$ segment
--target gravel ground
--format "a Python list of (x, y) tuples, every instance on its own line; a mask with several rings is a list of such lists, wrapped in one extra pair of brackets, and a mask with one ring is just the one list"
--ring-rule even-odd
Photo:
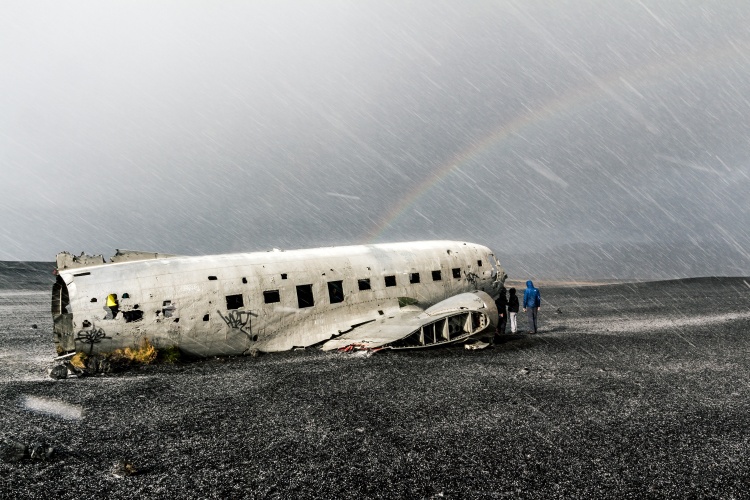
[[(148, 367), (110, 375), (54, 381), (44, 375), (53, 355), (48, 290), (0, 289), (0, 432), (24, 443), (43, 439), (57, 450), (49, 460), (0, 463), (0, 498), (333, 498), (337, 497), (406, 498), (591, 497), (599, 498), (686, 497), (749, 498), (750, 398), (749, 382), (750, 280), (724, 278), (613, 285), (542, 288), (541, 332), (537, 335), (509, 335), (495, 348), (477, 351), (454, 348), (363, 356), (306, 350), (247, 358), (216, 359)], [(120, 462), (130, 463), (137, 473), (121, 478), (112, 473)]]

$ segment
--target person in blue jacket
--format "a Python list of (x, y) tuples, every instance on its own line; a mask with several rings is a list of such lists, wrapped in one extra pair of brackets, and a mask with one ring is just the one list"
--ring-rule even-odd
[(535, 288), (532, 281), (528, 280), (526, 283), (527, 288), (524, 293), (523, 304), (523, 309), (527, 316), (529, 330), (529, 333), (536, 334), (538, 327), (538, 311), (540, 307), (541, 297), (539, 290)]

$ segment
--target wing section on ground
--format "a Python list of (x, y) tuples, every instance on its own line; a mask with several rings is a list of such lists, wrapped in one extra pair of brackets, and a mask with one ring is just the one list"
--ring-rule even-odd
[(366, 349), (386, 348), (395, 349), (412, 349), (443, 345), (464, 341), (483, 332), (487, 328), (497, 324), (498, 314), (493, 300), (485, 292), (477, 291), (453, 296), (423, 311), (409, 308), (368, 323), (363, 324), (326, 342), (322, 346), (323, 350), (345, 349), (349, 348)]

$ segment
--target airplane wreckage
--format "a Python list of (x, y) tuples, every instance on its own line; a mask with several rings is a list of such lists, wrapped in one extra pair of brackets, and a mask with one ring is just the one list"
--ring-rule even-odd
[(489, 248), (476, 244), (451, 241), (422, 241), (414, 242), (203, 256), (182, 256), (118, 250), (107, 264), (102, 256), (74, 256), (66, 252), (57, 255), (56, 281), (52, 291), (52, 310), (56, 348), (59, 355), (80, 351), (89, 354), (110, 352), (119, 348), (138, 346), (146, 338), (157, 348), (176, 347), (188, 354), (200, 357), (290, 350), (299, 347), (318, 347), (324, 350), (381, 349), (412, 349), (466, 342), (498, 324), (498, 313), (493, 300), (507, 276)]

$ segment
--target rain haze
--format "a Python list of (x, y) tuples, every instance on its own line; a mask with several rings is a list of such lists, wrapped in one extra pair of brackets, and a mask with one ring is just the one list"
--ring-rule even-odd
[(486, 244), (494, 250), (512, 278), (661, 278), (750, 274), (750, 119), (750, 3), (743, 1), (522, 1), (428, 2), (358, 2), (3, 2), (0, 12), (0, 260), (52, 261), (58, 251), (112, 254), (116, 248), (180, 254), (204, 254), (425, 239), (457, 239)]

